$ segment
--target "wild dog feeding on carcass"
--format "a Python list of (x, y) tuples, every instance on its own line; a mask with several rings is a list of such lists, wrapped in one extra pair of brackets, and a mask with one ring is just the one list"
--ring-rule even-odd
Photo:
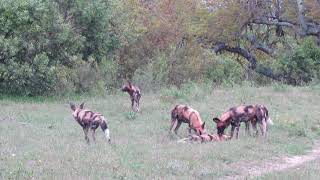
[(227, 140), (231, 137), (227, 135), (218, 136), (220, 135), (214, 134), (215, 135), (204, 133), (206, 134), (196, 135), (189, 135), (189, 137), (178, 140), (178, 143), (196, 142), (200, 142), (202, 143), (206, 142), (223, 141)]
[(191, 134), (191, 130), (194, 130), (198, 136), (204, 133), (205, 133), (205, 124), (206, 123), (202, 122), (199, 112), (195, 110), (188, 106), (184, 105), (176, 105), (172, 111), (171, 112), (171, 121), (170, 134), (174, 128), (174, 131), (176, 135), (179, 128), (182, 123), (188, 123), (189, 125), (189, 134)]
[(224, 130), (231, 124), (231, 128), (230, 139), (232, 138), (234, 133), (234, 129), (236, 129), (236, 138), (238, 138), (239, 134), (240, 123), (245, 121), (246, 127), (246, 134), (250, 134), (249, 127), (249, 123), (250, 121), (257, 135), (258, 131), (255, 123), (259, 123), (259, 126), (261, 130), (262, 135), (266, 138), (267, 128), (268, 124), (272, 125), (273, 123), (268, 114), (268, 111), (266, 107), (262, 105), (250, 105), (246, 106), (242, 105), (241, 106), (235, 107), (230, 108), (228, 111), (224, 112), (220, 118), (213, 118), (213, 121), (216, 122), (217, 126), (218, 135), (222, 135), (224, 134)]
[(140, 103), (141, 93), (140, 89), (136, 86), (132, 85), (133, 84), (129, 81), (127, 81), (129, 82), (120, 89), (124, 92), (126, 92), (130, 95), (131, 101), (131, 106), (133, 111), (138, 112), (139, 112), (140, 108)]
[(93, 131), (92, 132), (92, 137), (95, 142), (95, 130), (100, 126), (103, 131), (108, 142), (110, 143), (111, 139), (110, 140), (110, 135), (108, 127), (106, 120), (102, 114), (88, 110), (84, 109), (84, 103), (83, 103), (78, 107), (77, 107), (72, 103), (70, 103), (70, 106), (73, 112), (72, 113), (72, 114), (75, 119), (82, 127), (85, 134), (85, 139), (89, 145), (90, 141), (88, 135), (89, 130)]

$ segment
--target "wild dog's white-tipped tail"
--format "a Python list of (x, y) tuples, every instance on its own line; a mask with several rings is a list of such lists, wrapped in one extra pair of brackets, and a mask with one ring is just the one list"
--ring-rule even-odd
[(110, 136), (110, 134), (109, 129), (107, 129), (104, 131), (105, 135), (105, 136), (109, 143), (111, 141)]
[(106, 138), (109, 143), (111, 142), (109, 129), (106, 121), (104, 117), (102, 117), (102, 121), (100, 125), (104, 133)]
[(271, 118), (268, 118), (267, 120), (267, 124), (270, 125), (274, 125), (274, 124)]

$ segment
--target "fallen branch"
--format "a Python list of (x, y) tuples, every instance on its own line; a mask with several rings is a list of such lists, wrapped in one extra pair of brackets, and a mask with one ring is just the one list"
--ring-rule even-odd
[(220, 53), (223, 51), (225, 51), (237, 54), (241, 56), (246, 59), (249, 63), (249, 68), (254, 71), (260, 74), (270, 78), (274, 80), (281, 81), (282, 79), (281, 75), (275, 74), (271, 68), (263, 66), (264, 65), (258, 64), (257, 65), (257, 60), (255, 56), (247, 50), (240, 47), (233, 47), (229, 46), (224, 43), (221, 42), (214, 45), (213, 50), (216, 54)]

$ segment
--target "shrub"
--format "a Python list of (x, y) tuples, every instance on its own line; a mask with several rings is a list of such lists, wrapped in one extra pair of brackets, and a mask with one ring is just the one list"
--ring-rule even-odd
[(32, 63), (11, 61), (5, 64), (0, 64), (1, 84), (0, 82), (1, 91), (2, 93), (21, 94), (30, 96), (37, 95), (42, 95), (49, 94), (53, 91), (54, 87), (54, 83), (56, 79), (55, 74), (56, 71), (54, 67), (48, 66), (49, 62), (48, 56), (44, 53), (40, 54), (37, 54)]
[(182, 85), (181, 84), (181, 88), (177, 88), (176, 86), (171, 86), (167, 88), (163, 89), (161, 89), (161, 99), (166, 101), (171, 100), (177, 99), (190, 100), (202, 98), (204, 98), (209, 94), (211, 93), (212, 87), (210, 83), (200, 83), (190, 82)]
[(95, 88), (100, 90), (104, 89), (104, 83), (99, 73), (99, 69), (93, 61), (101, 62), (108, 54), (118, 47), (118, 37), (114, 32), (110, 30), (110, 20), (113, 14), (112, 12), (113, 2), (109, 1), (86, 1), (82, 0), (73, 2), (32, 0), (9, 0), (0, 2), (0, 93), (33, 96), (38, 95), (63, 94), (71, 91), (86, 92), (90, 91)]
[(102, 88), (108, 93), (113, 93), (113, 92), (118, 90), (118, 87), (121, 87), (121, 81), (118, 81), (119, 65), (116, 61), (104, 59), (100, 64), (99, 62), (98, 68), (100, 72), (99, 74), (100, 74), (99, 80), (100, 86), (99, 84), (100, 88), (99, 89), (102, 90), (101, 88)]
[(243, 67), (238, 63), (233, 60), (226, 57), (220, 56), (216, 56), (216, 57), (213, 62), (209, 64), (207, 69), (206, 72), (206, 78), (212, 81), (214, 84), (219, 85), (225, 85), (240, 84), (244, 79), (245, 72), (244, 71)]
[(145, 67), (137, 69), (134, 74), (133, 79), (134, 82), (145, 92), (158, 90), (167, 85), (168, 79), (168, 67), (167, 62), (165, 56), (160, 56), (156, 58), (156, 60), (150, 63)]
[(292, 52), (287, 52), (284, 56), (279, 59), (278, 64), (278, 70), (284, 76), (284, 80), (288, 82), (287, 83), (295, 85), (302, 85), (310, 83), (315, 78), (319, 79), (320, 75), (320, 48), (316, 45), (312, 39), (306, 39), (303, 44), (299, 46)]
[(76, 91), (75, 81), (77, 77), (76, 76), (75, 70), (71, 68), (64, 66), (61, 65), (56, 67), (56, 79), (54, 89), (55, 94), (58, 95), (64, 95)]

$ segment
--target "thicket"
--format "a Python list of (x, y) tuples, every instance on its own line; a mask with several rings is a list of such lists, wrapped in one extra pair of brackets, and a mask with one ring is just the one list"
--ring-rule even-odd
[[(249, 80), (257, 84), (264, 84), (271, 83), (270, 79), (264, 78), (251, 70), (244, 60), (233, 54), (217, 55), (209, 48), (204, 48), (196, 41), (191, 39), (193, 30), (185, 33), (187, 38), (179, 41), (176, 34), (182, 33), (180, 27), (187, 29), (193, 26), (177, 26), (178, 30), (164, 23), (159, 23), (153, 14), (147, 14), (144, 9), (135, 1), (81, 0), (9, 0), (0, 2), (0, 93), (5, 94), (30, 96), (43, 95), (60, 95), (71, 93), (91, 92), (101, 94), (118, 90), (122, 83), (129, 79), (140, 86), (145, 91), (154, 91), (173, 85), (179, 88), (184, 84), (190, 82), (232, 86)], [(282, 74), (283, 82), (296, 85), (304, 85), (320, 78), (320, 50), (313, 39), (309, 39), (291, 49), (283, 48), (283, 55), (274, 57), (272, 66), (277, 73)], [(172, 29), (179, 31), (175, 33)]]

